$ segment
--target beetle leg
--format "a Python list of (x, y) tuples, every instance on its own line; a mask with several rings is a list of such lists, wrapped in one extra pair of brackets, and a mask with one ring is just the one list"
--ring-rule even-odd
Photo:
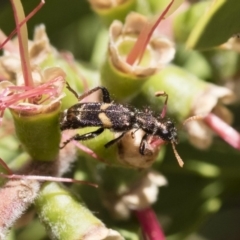
[(139, 153), (142, 155), (145, 155), (145, 150), (146, 140), (148, 136), (148, 134), (145, 134), (142, 139), (140, 145), (139, 149)]
[(73, 140), (79, 141), (83, 141), (91, 139), (96, 137), (101, 134), (104, 130), (104, 128), (100, 128), (95, 131), (81, 135), (77, 134), (67, 140), (68, 141), (63, 142), (63, 144), (64, 145), (60, 146), (60, 149), (64, 148), (67, 144)]
[(95, 92), (99, 90), (103, 91), (102, 92), (103, 100), (104, 103), (111, 103), (110, 95), (108, 91), (105, 87), (101, 86), (96, 87), (86, 92), (79, 96), (78, 95), (75, 90), (73, 90), (69, 84), (70, 83), (66, 83), (66, 87), (69, 91), (73, 93), (79, 101), (90, 95)]
[(123, 132), (121, 135), (114, 139), (110, 141), (104, 145), (106, 149), (107, 148), (111, 146), (121, 139), (125, 134), (127, 132)]
[(131, 131), (131, 136), (133, 140), (135, 136), (134, 135), (140, 128), (135, 129), (137, 130)]
[(70, 86), (68, 82), (66, 82), (66, 87), (69, 91), (73, 93), (76, 98), (78, 99), (79, 96), (78, 95), (76, 91)]

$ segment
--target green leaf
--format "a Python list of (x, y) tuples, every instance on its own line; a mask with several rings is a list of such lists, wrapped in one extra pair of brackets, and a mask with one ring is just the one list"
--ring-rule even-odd
[(232, 0), (215, 0), (209, 8), (205, 15), (201, 17), (201, 18), (190, 35), (187, 41), (187, 45), (189, 48), (202, 49), (210, 48), (221, 44), (225, 42), (233, 35), (239, 32), (240, 30), (239, 11), (240, 13), (240, 1)]

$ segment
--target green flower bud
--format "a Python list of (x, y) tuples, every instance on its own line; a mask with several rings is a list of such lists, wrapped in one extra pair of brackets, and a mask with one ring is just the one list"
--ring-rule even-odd
[(89, 0), (90, 4), (91, 4), (92, 8), (98, 15), (107, 26), (109, 26), (113, 21), (117, 19), (123, 22), (125, 18), (128, 13), (135, 10), (136, 6), (136, 0), (119, 0), (114, 2), (109, 0), (101, 1), (103, 0)]
[(59, 126), (59, 115), (61, 107), (60, 103), (56, 101), (56, 103), (49, 106), (43, 106), (39, 107), (36, 111), (10, 109), (14, 120), (16, 133), (20, 141), (24, 148), (34, 160), (41, 161), (53, 161), (57, 158), (59, 150), (60, 138), (61, 138)]
[(147, 19), (142, 15), (135, 13), (130, 13), (127, 17), (124, 25), (118, 21), (114, 21), (110, 27), (109, 32), (109, 42), (108, 55), (101, 69), (101, 80), (103, 85), (107, 87), (110, 92), (114, 92), (115, 99), (120, 100), (131, 98), (136, 95), (141, 87), (149, 77), (153, 75), (166, 64), (171, 61), (175, 53), (175, 50), (172, 42), (163, 37), (152, 37), (147, 46), (146, 50), (140, 63), (131, 65), (126, 60), (127, 56), (134, 45), (141, 31), (147, 24)]

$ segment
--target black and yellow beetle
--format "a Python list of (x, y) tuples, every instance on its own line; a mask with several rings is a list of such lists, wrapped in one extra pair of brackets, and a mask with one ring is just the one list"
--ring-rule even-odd
[[(144, 111), (124, 105), (115, 103), (111, 101), (109, 92), (105, 87), (99, 86), (94, 88), (80, 96), (67, 84), (67, 88), (77, 97), (79, 101), (99, 90), (102, 90), (103, 102), (87, 102), (75, 104), (64, 112), (60, 125), (61, 131), (69, 129), (77, 129), (87, 127), (100, 127), (96, 130), (82, 135), (77, 134), (64, 142), (62, 148), (72, 140), (83, 141), (91, 139), (96, 137), (102, 133), (104, 129), (108, 129), (112, 131), (121, 133), (118, 137), (108, 142), (104, 145), (106, 148), (119, 141), (125, 134), (133, 129), (137, 129), (133, 131), (143, 130), (145, 133), (141, 141), (139, 148), (139, 154), (144, 155), (146, 141), (149, 136), (158, 137), (164, 141), (173, 143), (172, 144), (174, 152), (178, 160), (181, 159), (176, 151), (175, 146), (178, 142), (177, 134), (177, 130), (172, 121), (165, 117), (165, 111), (163, 110), (161, 116), (154, 116), (152, 111)], [(162, 95), (166, 97), (164, 108), (166, 107), (168, 96), (165, 92), (156, 93), (156, 97)]]

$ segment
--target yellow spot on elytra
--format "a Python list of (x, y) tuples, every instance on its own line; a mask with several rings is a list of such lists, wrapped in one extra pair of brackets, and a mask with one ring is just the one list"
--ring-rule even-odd
[(105, 128), (111, 128), (112, 127), (112, 123), (110, 119), (106, 116), (106, 114), (102, 112), (101, 114), (100, 112), (98, 116), (102, 123)]
[(100, 110), (105, 111), (108, 107), (112, 105), (111, 103), (105, 103), (101, 105)]

